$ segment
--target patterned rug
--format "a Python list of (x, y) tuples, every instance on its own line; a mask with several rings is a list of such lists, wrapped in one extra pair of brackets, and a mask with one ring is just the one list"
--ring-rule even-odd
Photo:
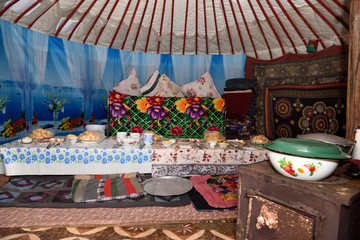
[[(5, 239), (118, 239), (129, 239), (133, 238), (148, 239), (227, 239), (234, 239), (236, 215), (236, 211), (216, 212), (201, 212), (197, 211), (190, 205), (182, 207), (173, 207), (169, 208), (163, 207), (114, 208), (75, 208), (71, 209), (49, 208), (0, 208), (0, 237), (9, 236)], [(109, 238), (98, 238), (105, 236)], [(203, 223), (203, 227), (198, 226)], [(170, 225), (173, 229), (168, 229)], [(13, 236), (17, 234), (17, 238)]]
[[(191, 203), (189, 196), (185, 194), (178, 196), (169, 196), (164, 197), (148, 195), (129, 199), (121, 199), (108, 201), (88, 202), (74, 202), (71, 196), (72, 186), (74, 178), (73, 176), (19, 176), (13, 177), (8, 182), (0, 188), (0, 207), (13, 207), (52, 208), (107, 208), (137, 207), (152, 206), (161, 206), (168, 207), (185, 206)], [(93, 191), (98, 191), (95, 187)]]
[(346, 106), (347, 90), (346, 83), (336, 83), (334, 84), (327, 84), (306, 86), (290, 85), (267, 87), (265, 91), (265, 122), (266, 134), (269, 138), (274, 139), (282, 137), (295, 137), (299, 134), (316, 133), (321, 133), (325, 132), (345, 137), (346, 119)]
[(223, 220), (221, 221), (207, 221), (196, 223), (170, 224), (135, 225), (131, 226), (105, 226), (83, 227), (69, 227), (49, 228), (0, 228), (0, 238), (3, 239), (65, 239), (89, 240), (110, 239), (142, 239), (147, 240), (186, 239), (209, 240), (221, 239), (226, 240), (235, 239), (236, 224), (236, 220)]

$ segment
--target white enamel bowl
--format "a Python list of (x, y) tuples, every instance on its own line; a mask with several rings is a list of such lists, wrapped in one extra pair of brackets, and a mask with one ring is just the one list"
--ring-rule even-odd
[(316, 181), (325, 179), (331, 176), (337, 167), (340, 160), (334, 159), (324, 159), (296, 156), (270, 151), (269, 150), (268, 154), (271, 163), (275, 170), (284, 176), (287, 177), (300, 180), (307, 180)]
[(275, 170), (284, 176), (291, 178), (302, 180), (311, 180), (315, 181), (324, 179), (331, 176), (342, 159), (348, 159), (352, 156), (347, 153), (342, 152), (340, 148), (336, 145), (319, 141), (295, 138), (280, 138), (263, 146), (269, 150), (268, 155), (271, 163)]

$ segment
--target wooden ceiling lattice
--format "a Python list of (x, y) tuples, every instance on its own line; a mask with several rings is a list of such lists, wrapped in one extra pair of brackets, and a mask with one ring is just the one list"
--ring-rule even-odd
[(272, 59), (280, 57), (287, 53), (306, 53), (307, 44), (309, 40), (319, 40), (319, 51), (334, 45), (348, 45), (349, 39), (349, 10), (350, 0), (185, 0), (129, 0), (125, 1), (113, 0), (0, 0), (0, 18), (39, 32), (67, 40), (125, 50), (153, 53), (172, 54), (236, 54), (245, 53), (249, 56), (261, 59)]

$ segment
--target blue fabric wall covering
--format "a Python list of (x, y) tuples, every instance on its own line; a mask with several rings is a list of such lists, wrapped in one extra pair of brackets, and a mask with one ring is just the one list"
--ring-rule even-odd
[[(176, 84), (180, 86), (196, 80), (206, 72), (209, 72), (220, 94), (224, 91), (226, 78), (244, 78), (245, 54), (231, 55), (177, 55), (155, 54), (125, 51), (71, 42), (29, 30), (4, 20), (0, 20), (0, 133), (0, 143), (7, 142), (16, 138), (25, 136), (35, 128), (48, 126), (53, 127), (57, 133), (67, 134), (84, 130), (84, 125), (90, 121), (101, 122), (106, 122), (106, 107), (108, 94), (116, 84), (127, 78), (133, 66), (141, 83), (143, 86), (151, 74), (157, 70), (161, 74), (165, 74)], [(70, 121), (70, 127), (64, 128), (64, 121)]]

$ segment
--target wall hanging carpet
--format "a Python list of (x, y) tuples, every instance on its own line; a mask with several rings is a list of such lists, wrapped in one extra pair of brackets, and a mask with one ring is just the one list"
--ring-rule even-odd
[(256, 95), (256, 105), (255, 128), (257, 134), (266, 134), (265, 119), (265, 93), (266, 87), (289, 85), (309, 86), (310, 85), (319, 85), (335, 83), (347, 82), (348, 59), (347, 48), (334, 46), (317, 53), (304, 55), (288, 54), (281, 58), (267, 61), (263, 61), (251, 58), (247, 58), (247, 63), (246, 72), (249, 76), (257, 78)]
[(346, 83), (335, 83), (333, 84), (327, 84), (307, 86), (294, 85), (290, 85), (267, 87), (265, 91), (265, 123), (266, 135), (272, 139), (283, 137), (295, 137), (299, 134), (316, 133), (321, 133), (326, 132), (330, 134), (334, 134), (345, 137), (346, 115), (346, 104), (347, 90)]

